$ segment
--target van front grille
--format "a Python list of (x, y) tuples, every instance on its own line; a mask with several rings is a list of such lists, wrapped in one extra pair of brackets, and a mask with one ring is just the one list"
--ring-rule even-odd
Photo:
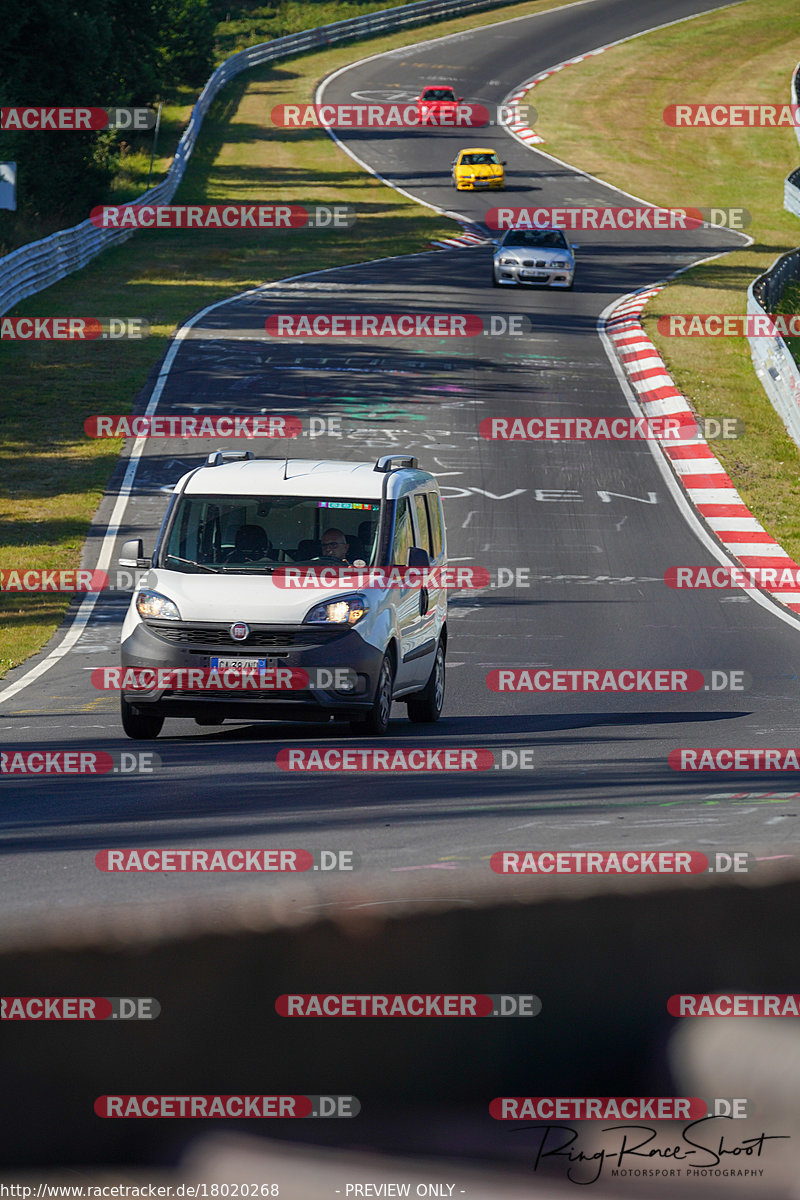
[(168, 642), (188, 647), (237, 647), (241, 648), (286, 647), (298, 647), (318, 644), (322, 641), (327, 641), (342, 630), (327, 630), (320, 627), (284, 631), (273, 628), (252, 626), (249, 636), (243, 641), (233, 639), (230, 632), (231, 623), (192, 625), (175, 622), (161, 622), (147, 621), (147, 628)]

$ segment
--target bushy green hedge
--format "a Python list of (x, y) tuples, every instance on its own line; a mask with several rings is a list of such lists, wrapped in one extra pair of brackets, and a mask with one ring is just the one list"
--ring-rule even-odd
[[(217, 64), (245, 47), (308, 28), (389, 7), (407, 0), (246, 0), (140, 0), (132, 6), (121, 6), (109, 0), (26, 0), (3, 25), (0, 41), (0, 105), (5, 106), (154, 106), (160, 99), (173, 103), (179, 90), (198, 92)], [(132, 151), (151, 151), (153, 132), (137, 135), (115, 130), (100, 132), (0, 132), (0, 160), (17, 162), (17, 213), (0, 210), (0, 256), (21, 245), (84, 220), (93, 206), (111, 200), (110, 181), (125, 176), (125, 157)], [(0, 10), (12, 6), (12, 0), (0, 0)]]
[[(170, 89), (182, 85), (200, 87), (213, 69), (216, 16), (210, 0), (151, 0), (124, 6), (109, 0), (26, 0), (3, 25), (0, 41), (0, 102), (4, 106), (110, 106), (151, 105)], [(85, 219), (92, 206), (104, 200), (125, 142), (131, 135), (117, 130), (101, 132), (0, 131), (0, 161), (17, 161), (17, 213), (0, 212), (0, 246), (20, 241), (14, 229), (41, 225), (43, 233)]]

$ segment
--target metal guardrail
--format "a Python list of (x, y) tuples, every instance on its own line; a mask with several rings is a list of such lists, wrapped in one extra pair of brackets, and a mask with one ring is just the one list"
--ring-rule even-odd
[[(792, 172), (786, 179), (784, 185), (784, 207), (795, 215), (800, 217), (800, 169)], [(800, 64), (798, 64), (792, 75), (790, 86), (790, 103), (795, 106), (800, 104), (799, 94), (800, 82)], [(797, 140), (800, 144), (800, 125), (794, 123), (794, 129)]]
[[(748, 341), (755, 370), (773, 407), (781, 418), (793, 441), (800, 447), (800, 370), (783, 337), (750, 337)], [(800, 278), (800, 248), (779, 257), (766, 272), (753, 281), (747, 292), (747, 315), (762, 315), (775, 312), (787, 284)], [(800, 218), (800, 167), (789, 175), (784, 182), (784, 208)], [(797, 106), (800, 83), (800, 63), (792, 74), (790, 89), (790, 103)], [(795, 133), (800, 144), (800, 127), (795, 124)]]
[[(786, 179), (784, 183), (784, 208), (800, 218), (800, 168), (793, 171)], [(800, 135), (800, 129), (797, 129), (798, 134)]]
[[(242, 72), (266, 63), (347, 40), (424, 23), (430, 19), (501, 6), (509, 0), (418, 0), (413, 3), (328, 24), (250, 47), (228, 58), (212, 74), (201, 91), (179, 143), (171, 165), (161, 183), (130, 203), (137, 204), (166, 204), (171, 201), (181, 181), (198, 136), (205, 115), (216, 96), (227, 83)], [(44, 289), (84, 266), (110, 245), (129, 240), (135, 230), (98, 229), (87, 219), (78, 225), (25, 245), (0, 259), (0, 315), (4, 314), (19, 301)]]
[[(800, 447), (800, 371), (784, 339), (779, 336), (769, 337), (749, 337), (751, 356), (758, 376), (773, 407), (781, 418), (793, 441)], [(747, 293), (747, 315), (762, 315), (775, 312), (783, 292), (788, 283), (800, 278), (800, 248), (783, 255), (762, 275), (752, 282)]]

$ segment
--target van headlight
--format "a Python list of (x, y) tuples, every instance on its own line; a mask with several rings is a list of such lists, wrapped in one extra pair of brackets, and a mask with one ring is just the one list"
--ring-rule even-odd
[(364, 595), (353, 593), (320, 603), (310, 610), (303, 623), (322, 624), (341, 624), (354, 625), (364, 617), (369, 610), (369, 605)]
[(163, 594), (148, 589), (144, 589), (139, 591), (136, 597), (136, 608), (140, 616), (145, 619), (181, 620), (180, 613), (175, 603)]

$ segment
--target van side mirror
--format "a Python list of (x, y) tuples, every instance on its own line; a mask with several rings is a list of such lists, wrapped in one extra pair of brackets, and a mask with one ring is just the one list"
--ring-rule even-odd
[(419, 547), (413, 546), (408, 550), (408, 561), (407, 566), (415, 568), (428, 568), (430, 565), (430, 559), (428, 551)]
[(143, 550), (143, 544), (141, 539), (127, 540), (122, 545), (118, 561), (119, 565), (129, 567), (150, 567), (152, 564), (152, 559), (144, 557)]

